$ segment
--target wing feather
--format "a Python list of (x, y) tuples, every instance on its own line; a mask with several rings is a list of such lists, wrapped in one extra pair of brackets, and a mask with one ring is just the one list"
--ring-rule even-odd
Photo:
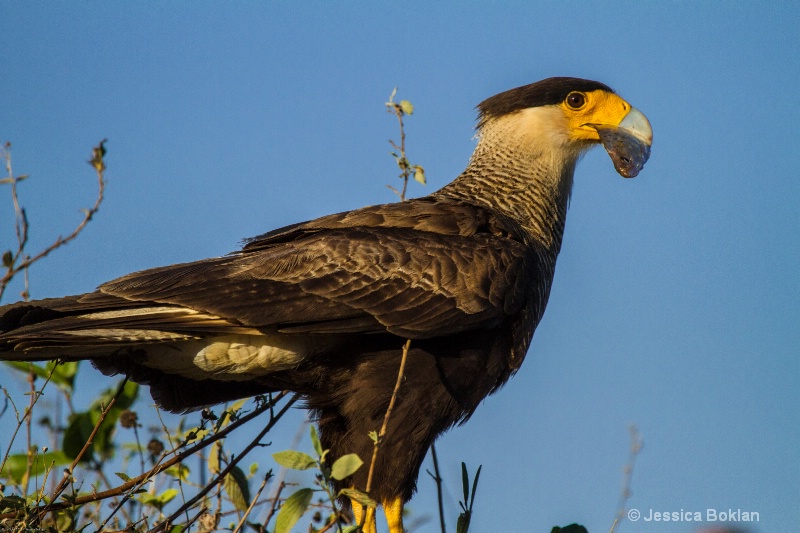
[(541, 272), (535, 253), (516, 224), (484, 208), (428, 199), (355, 210), (284, 228), (248, 241), (241, 251), (227, 256), (133, 273), (100, 286), (95, 293), (24, 305), (25, 311), (2, 312), (6, 333), (0, 339), (5, 345), (41, 341), (43, 345), (67, 345), (77, 330), (103, 330), (114, 333), (95, 343), (133, 342), (117, 332), (128, 328), (143, 338), (155, 330), (192, 339), (216, 335), (267, 333), (339, 334), (389, 332), (409, 338), (431, 338), (483, 327), (491, 328), (522, 308)]
[(534, 267), (529, 248), (516, 237), (518, 229), (482, 208), (427, 200), (377, 206), (331, 216), (264, 235), (248, 242), (242, 251), (229, 256), (132, 274), (100, 286), (101, 293), (121, 298), (183, 306), (220, 317), (243, 326), (272, 330), (332, 333), (340, 325), (343, 332), (389, 331), (414, 338), (440, 336), (495, 323), (521, 307), (528, 280), (519, 274)]

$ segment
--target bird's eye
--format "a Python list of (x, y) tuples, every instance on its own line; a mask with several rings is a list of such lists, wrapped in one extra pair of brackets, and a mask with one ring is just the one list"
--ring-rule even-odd
[(566, 102), (569, 107), (576, 110), (582, 108), (586, 102), (586, 98), (584, 94), (580, 92), (572, 92), (567, 95)]

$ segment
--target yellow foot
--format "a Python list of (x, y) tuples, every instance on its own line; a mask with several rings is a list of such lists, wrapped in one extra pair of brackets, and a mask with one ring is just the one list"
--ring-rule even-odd
[(359, 502), (351, 499), (351, 504), (356, 524), (362, 525), (361, 533), (377, 533), (376, 529), (375, 508), (361, 505)]
[[(402, 524), (403, 504), (402, 498), (398, 498), (383, 502), (383, 506), (389, 529), (389, 533), (404, 533), (403, 522)], [(377, 533), (375, 508), (364, 506), (352, 499), (351, 502), (356, 524), (362, 524), (362, 533)]]
[(403, 506), (403, 499), (399, 497), (392, 500), (383, 501), (384, 510), (389, 528), (389, 533), (404, 533), (403, 522), (402, 524)]

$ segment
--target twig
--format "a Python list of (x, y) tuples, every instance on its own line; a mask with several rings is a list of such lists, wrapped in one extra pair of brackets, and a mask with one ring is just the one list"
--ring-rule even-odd
[(392, 153), (401, 172), (400, 177), (403, 181), (402, 191), (398, 191), (395, 187), (388, 185), (386, 186), (399, 197), (401, 201), (405, 201), (408, 184), (412, 171), (414, 172), (415, 179), (425, 184), (424, 169), (418, 165), (411, 165), (406, 155), (405, 141), (406, 137), (404, 129), (404, 115), (411, 115), (414, 109), (412, 104), (406, 100), (402, 100), (398, 103), (393, 100), (397, 92), (397, 87), (391, 93), (389, 101), (385, 104), (389, 113), (393, 113), (398, 118), (400, 133), (400, 145), (391, 140), (388, 141), (394, 149), (400, 153)]
[(278, 487), (272, 499), (272, 503), (264, 521), (262, 530), (266, 532), (266, 527), (274, 515), (280, 498), (281, 493), (286, 486), (285, 481), (281, 481), (278, 485)]
[(320, 529), (315, 531), (315, 533), (325, 533), (335, 527), (337, 527), (341, 530), (340, 523), (341, 518), (338, 513), (334, 513), (331, 520)]
[(7, 171), (9, 175), (8, 180), (12, 188), (12, 195), (16, 216), (16, 230), (18, 243), (17, 250), (12, 254), (5, 254), (2, 261), (6, 271), (0, 281), (0, 299), (2, 299), (5, 289), (13, 277), (21, 271), (25, 272), (25, 288), (23, 294), (24, 299), (27, 300), (29, 296), (27, 281), (27, 269), (35, 263), (48, 255), (53, 251), (75, 239), (83, 230), (97, 212), (103, 200), (105, 184), (104, 177), (105, 166), (103, 158), (106, 152), (104, 145), (107, 139), (103, 139), (93, 150), (93, 157), (89, 162), (95, 169), (98, 179), (98, 195), (93, 207), (87, 210), (83, 209), (84, 217), (75, 229), (66, 237), (59, 236), (53, 243), (32, 257), (25, 256), (25, 250), (28, 240), (28, 232), (29, 226), (24, 208), (20, 206), (17, 190), (17, 184), (28, 176), (15, 177), (11, 168), (10, 144), (6, 143), (4, 153)]
[(435, 443), (431, 445), (431, 451), (434, 468), (434, 474), (432, 476), (436, 484), (437, 492), (438, 509), (440, 522), (441, 533), (446, 533), (446, 528), (443, 505), (443, 493), (442, 480), (440, 473)]
[(37, 399), (35, 383), (36, 377), (32, 362), (29, 365), (29, 371), (27, 379), (30, 387), (30, 399), (29, 403), (28, 414), (25, 418), (27, 447), (27, 454), (26, 469), (23, 476), (23, 494), (27, 497), (29, 484), (34, 458), (34, 450), (32, 446), (32, 427), (33, 409), (36, 403)]
[(623, 487), (618, 504), (617, 511), (609, 533), (613, 533), (619, 521), (623, 519), (625, 515), (627, 503), (632, 493), (631, 488), (632, 475), (634, 468), (636, 458), (642, 449), (643, 445), (638, 429), (634, 424), (629, 427), (630, 435), (630, 445), (628, 461), (623, 469), (624, 474), (623, 483)]
[(390, 143), (395, 149), (400, 151), (401, 157), (398, 162), (402, 170), (403, 186), (402, 190), (399, 194), (400, 200), (405, 202), (409, 176), (409, 164), (405, 152), (405, 141), (406, 137), (404, 129), (403, 111), (399, 104), (394, 104), (390, 109), (398, 118), (400, 133), (400, 146), (397, 146), (394, 142), (390, 140)]
[(266, 485), (272, 476), (272, 472), (270, 470), (265, 476), (263, 481), (261, 485), (256, 493), (247, 509), (241, 519), (232, 533), (238, 533), (244, 525), (249, 515), (254, 507)]
[(260, 440), (264, 437), (288, 410), (299, 398), (295, 396), (290, 399), (278, 413), (250, 443), (246, 448), (235, 457), (231, 459), (226, 467), (216, 475), (214, 479), (192, 498), (166, 519), (155, 526), (150, 531), (150, 533), (155, 533), (169, 530), (170, 525), (175, 519), (175, 518), (198, 502), (215, 486), (221, 482), (225, 477), (238, 463), (242, 459), (254, 448), (260, 444)]
[[(369, 495), (371, 488), (379, 449), (387, 430), (389, 421), (394, 407), (399, 390), (404, 379), (404, 374), (405, 366), (411, 342), (409, 338), (404, 345), (396, 382), (384, 418), (382, 426), (374, 442), (373, 453), (370, 465), (365, 492)], [(363, 522), (366, 518), (366, 511), (361, 518)], [(362, 528), (365, 525), (361, 524)]]
[(182, 530), (185, 531), (205, 513), (209, 510), (205, 507), (201, 507), (200, 511), (199, 512), (195, 514), (195, 516), (188, 520), (188, 522), (184, 525)]
[[(127, 493), (120, 502), (116, 499), (111, 502), (111, 505), (117, 505), (112, 512), (105, 520), (99, 529), (102, 530), (106, 523), (108, 523), (118, 511), (122, 511), (124, 519), (129, 522), (131, 521), (131, 517), (127, 510), (123, 508), (123, 506), (128, 497)], [(95, 473), (107, 488), (113, 488), (113, 487), (106, 475), (102, 470), (102, 465), (98, 465)]]

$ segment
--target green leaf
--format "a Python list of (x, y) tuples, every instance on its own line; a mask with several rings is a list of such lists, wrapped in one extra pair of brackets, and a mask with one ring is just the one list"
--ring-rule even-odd
[(25, 180), (25, 179), (29, 178), (29, 175), (21, 175), (19, 176), (0, 179), (0, 184), (11, 184), (15, 182), (18, 183)]
[(465, 463), (462, 462), (462, 481), (464, 497), (464, 502), (459, 502), (463, 512), (458, 516), (456, 533), (467, 533), (469, 528), (476, 491), (482, 465), (478, 467), (472, 485), (472, 493), (470, 498), (470, 494), (469, 475)]
[(363, 464), (363, 462), (357, 454), (351, 453), (352, 454), (347, 454), (337, 459), (333, 464), (331, 468), (331, 478), (338, 480), (343, 480), (355, 473)]
[(400, 104), (399, 102), (400, 107), (404, 113), (408, 115), (412, 115), (414, 111), (414, 107), (412, 103), (410, 101), (406, 100), (401, 100)]
[(184, 436), (185, 444), (190, 444), (201, 440), (207, 436), (211, 432), (207, 429), (204, 429), (199, 427), (195, 427), (185, 432)]
[(157, 495), (153, 495), (146, 493), (139, 494), (136, 498), (144, 505), (149, 505), (154, 507), (161, 511), (165, 505), (177, 496), (179, 492), (178, 489), (170, 488)]
[(371, 431), (367, 433), (369, 437), (374, 443), (377, 443), (379, 438), (379, 436), (377, 431)]
[(97, 172), (103, 172), (106, 168), (103, 161), (103, 157), (105, 156), (106, 152), (104, 145), (107, 141), (106, 139), (103, 139), (98, 146), (93, 148), (93, 156), (89, 163), (95, 168)]
[(116, 409), (123, 411), (129, 409), (137, 399), (140, 388), (138, 384), (132, 381), (128, 381), (125, 386), (121, 395), (114, 407)]
[(178, 480), (185, 481), (189, 479), (190, 469), (182, 463), (167, 468), (164, 472)]
[(131, 480), (130, 476), (129, 476), (126, 474), (121, 472), (117, 472), (114, 474), (122, 480), (122, 481), (127, 482)]
[(211, 447), (207, 461), (207, 464), (210, 472), (214, 474), (219, 473), (221, 469), (220, 466), (219, 454), (221, 446), (221, 442), (217, 440)]
[(284, 501), (276, 520), (275, 533), (288, 533), (306, 511), (310, 503), (313, 496), (313, 490), (309, 488), (301, 488)]
[(215, 431), (218, 431), (225, 427), (238, 418), (237, 414), (242, 408), (248, 399), (248, 398), (238, 400), (238, 401), (223, 411), (223, 412), (216, 424)]
[(350, 488), (346, 488), (339, 491), (339, 496), (345, 496), (350, 499), (359, 503), (364, 506), (373, 507), (377, 507), (377, 502), (370, 498), (367, 493), (364, 492), (357, 489)]
[[(69, 416), (67, 428), (64, 433), (62, 441), (62, 451), (71, 459), (75, 459), (78, 455), (91, 434), (94, 427), (91, 416), (89, 412), (77, 412)], [(91, 444), (82, 458), (83, 463), (89, 461), (93, 455), (94, 446)]]
[(468, 472), (466, 466), (464, 462), (461, 463), (462, 471), (462, 485), (464, 498), (463, 502), (463, 506), (465, 509), (469, 509), (466, 507), (469, 501), (469, 477)]
[(164, 491), (158, 496), (158, 500), (164, 505), (173, 499), (179, 494), (179, 490), (175, 488), (171, 488)]
[(475, 477), (473, 481), (471, 498), (469, 504), (469, 510), (472, 511), (475, 497), (479, 478), (482, 467), (480, 464), (476, 472)]
[(32, 364), (28, 362), (16, 361), (3, 361), (6, 365), (27, 374), (32, 370), (37, 377), (49, 380), (63, 390), (72, 391), (75, 377), (80, 363), (76, 362), (59, 363), (55, 361), (49, 361), (43, 366)]
[(467, 511), (460, 514), (457, 521), (456, 533), (466, 533), (468, 532), (471, 516), (471, 512)]
[(271, 456), (278, 464), (287, 468), (298, 470), (304, 470), (312, 468), (316, 465), (316, 460), (307, 454), (293, 450), (287, 450), (275, 453)]
[(20, 361), (4, 361), (4, 363), (10, 367), (15, 369), (23, 373), (28, 374), (32, 370), (37, 377), (42, 378), (46, 378), (49, 376), (50, 372), (43, 367), (32, 363)]
[(415, 181), (416, 181), (424, 185), (427, 183), (423, 168), (419, 166), (415, 166), (414, 169), (415, 169), (414, 176)]
[(10, 495), (12, 496), (7, 496), (0, 499), (0, 510), (18, 510), (25, 509), (27, 504), (25, 499), (15, 495)]
[(342, 533), (358, 533), (360, 530), (360, 526), (357, 524), (348, 526), (342, 528)]
[(74, 388), (74, 382), (79, 366), (79, 362), (65, 362), (59, 363), (55, 361), (50, 361), (45, 365), (48, 370), (52, 369), (51, 381), (56, 384), (60, 389), (72, 392)]
[(587, 529), (583, 526), (576, 523), (574, 523), (564, 527), (560, 527), (556, 526), (552, 528), (551, 533), (588, 533)]
[[(43, 474), (47, 469), (70, 464), (72, 460), (61, 451), (52, 451), (47, 453), (36, 454), (33, 459), (30, 472), (31, 476), (37, 476)], [(6, 461), (0, 474), (0, 478), (7, 479), (11, 479), (18, 483), (20, 483), (27, 469), (28, 459), (27, 454), (21, 453), (8, 456)]]
[[(119, 386), (105, 390), (92, 404), (87, 411), (75, 413), (68, 418), (68, 426), (64, 433), (62, 449), (67, 456), (73, 459), (79, 454), (101, 417), (103, 407), (109, 405), (119, 390)], [(116, 446), (113, 437), (120, 414), (132, 405), (138, 394), (139, 386), (133, 382), (127, 382), (112, 408), (108, 412), (105, 418), (95, 434), (93, 442), (82, 457), (80, 462), (86, 462), (92, 460), (96, 454), (103, 458), (111, 457)]]
[(56, 513), (56, 530), (60, 532), (64, 532), (75, 531), (74, 522), (74, 518), (67, 512), (61, 512)]
[(310, 427), (310, 435), (313, 447), (318, 456), (321, 457), (323, 456), (323, 450), (317, 431), (316, 427), (312, 424)]
[(223, 482), (224, 488), (234, 505), (237, 509), (243, 512), (249, 507), (250, 497), (249, 485), (246, 477), (243, 471), (236, 465), (225, 477)]

